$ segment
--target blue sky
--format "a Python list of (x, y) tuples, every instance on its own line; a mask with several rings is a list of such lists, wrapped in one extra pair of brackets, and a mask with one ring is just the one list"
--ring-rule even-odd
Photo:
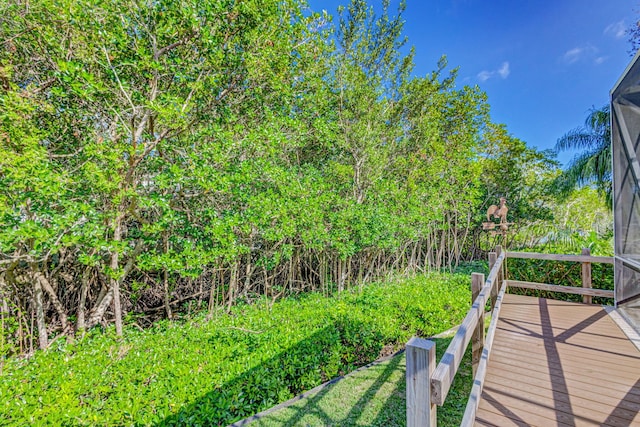
[[(582, 124), (591, 107), (599, 107), (608, 102), (609, 92), (631, 59), (628, 51), (630, 47), (625, 30), (640, 17), (640, 1), (622, 0), (408, 0), (405, 15), (405, 33), (416, 50), (414, 75), (422, 76), (432, 71), (441, 55), (447, 55), (450, 67), (460, 66), (459, 84), (476, 84), (488, 94), (493, 121), (506, 124), (513, 135), (540, 149), (552, 148), (564, 133)], [(348, 0), (310, 0), (310, 8), (316, 11), (325, 9), (334, 15), (339, 4), (348, 4)], [(568, 161), (573, 155), (567, 152), (558, 157), (563, 162)], [(379, 8), (381, 1), (370, 1)]]

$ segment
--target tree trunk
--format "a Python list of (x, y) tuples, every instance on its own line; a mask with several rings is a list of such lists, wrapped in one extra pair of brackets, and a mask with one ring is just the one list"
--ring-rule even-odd
[(342, 272), (342, 262), (339, 257), (336, 262), (337, 266), (337, 278), (338, 292), (341, 293), (344, 289), (344, 284)]
[[(0, 273), (0, 297), (1, 301), (0, 308), (0, 348), (5, 349), (5, 316), (9, 317), (10, 313), (8, 307), (3, 291), (5, 287), (3, 276)], [(0, 376), (4, 375), (3, 374), (3, 370), (5, 359), (3, 356), (0, 360)]]
[[(122, 313), (120, 297), (120, 291), (119, 287), (120, 281), (118, 276), (119, 272), (119, 262), (120, 254), (119, 249), (115, 249), (111, 254), (110, 264), (111, 274), (109, 279), (112, 297), (116, 331), (116, 335), (121, 336), (123, 327), (122, 322)], [(113, 240), (117, 245), (122, 239), (122, 228), (123, 214), (119, 212), (115, 220)]]
[[(122, 312), (121, 305), (120, 296), (119, 281), (114, 278), (110, 278), (111, 285), (112, 289), (112, 298), (114, 314), (115, 319), (114, 319), (116, 331), (116, 336), (122, 336), (123, 330)], [(116, 253), (112, 258), (112, 264), (117, 266), (118, 262), (118, 257)]]
[(288, 271), (288, 276), (287, 281), (289, 294), (292, 295), (293, 293), (293, 283), (294, 277), (293, 279), (294, 272), (293, 261), (294, 255), (293, 257), (293, 253), (289, 260)]
[(248, 301), (248, 293), (250, 289), (251, 285), (251, 280), (253, 269), (252, 264), (251, 253), (250, 251), (247, 255), (247, 263), (245, 271), (244, 289), (242, 291), (246, 301), (247, 299)]
[(85, 320), (85, 312), (86, 299), (89, 287), (91, 270), (91, 266), (88, 266), (84, 269), (81, 281), (81, 285), (80, 296), (77, 310), (76, 333), (83, 333), (86, 327)]
[(211, 274), (210, 288), (209, 290), (208, 313), (208, 319), (212, 318), (216, 300), (217, 281), (216, 276), (217, 278), (217, 272), (215, 268)]
[(375, 268), (378, 255), (374, 253), (368, 257), (369, 266), (368, 270), (363, 279), (363, 283), (364, 281), (366, 283), (373, 272), (374, 268)]
[[(106, 291), (101, 290), (100, 296), (97, 301), (89, 316), (86, 327), (91, 328), (101, 321), (107, 308), (112, 301), (114, 296), (113, 291), (113, 287), (110, 286)], [(124, 267), (120, 277), (120, 281), (125, 279), (133, 267), (137, 255), (142, 251), (143, 247), (142, 241), (138, 241), (131, 256)], [(113, 282), (109, 281), (110, 285)]]
[[(172, 311), (170, 305), (169, 287), (168, 278), (168, 271), (166, 267), (164, 267), (163, 276), (164, 305), (168, 320), (173, 318)], [(163, 251), (166, 256), (169, 250), (169, 246), (168, 237), (165, 231), (163, 234)]]
[(443, 268), (444, 260), (444, 252), (446, 244), (446, 230), (442, 230), (441, 234), (441, 238), (440, 247), (438, 248), (438, 252), (436, 264), (436, 269), (439, 270)]
[(275, 302), (276, 297), (275, 299), (272, 292), (272, 295), (269, 295), (270, 290), (268, 280), (268, 273), (267, 268), (265, 264), (263, 264), (264, 290), (263, 294), (264, 292), (265, 299), (272, 297), (272, 303)]
[(49, 298), (57, 313), (60, 319), (62, 330), (63, 328), (63, 333), (67, 334), (72, 332), (68, 330), (68, 323), (66, 311), (64, 307), (57, 296), (56, 293), (44, 274), (40, 271), (36, 270), (34, 274), (34, 280), (38, 281), (42, 289), (48, 294)]
[(33, 281), (34, 301), (36, 317), (36, 322), (38, 330), (39, 348), (43, 350), (47, 348), (48, 344), (48, 337), (43, 305), (43, 295), (41, 282), (34, 274)]
[(233, 263), (230, 275), (230, 282), (228, 296), (229, 294), (228, 301), (228, 310), (230, 310), (234, 302), (234, 298), (237, 286), (237, 273), (240, 262), (241, 261), (237, 261)]
[(326, 278), (326, 258), (324, 252), (322, 251), (319, 255), (319, 259), (320, 267), (319, 265), (320, 279), (320, 285), (323, 295), (326, 295), (326, 288), (325, 284)]
[(102, 319), (107, 308), (111, 304), (113, 297), (113, 289), (109, 289), (99, 301), (92, 311), (90, 312), (89, 317), (86, 325), (87, 329), (92, 327), (99, 323)]

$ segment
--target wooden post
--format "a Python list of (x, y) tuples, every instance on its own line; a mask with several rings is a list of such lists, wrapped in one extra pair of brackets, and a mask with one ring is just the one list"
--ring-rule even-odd
[(435, 342), (416, 337), (412, 337), (406, 345), (406, 401), (407, 427), (436, 427), (436, 405), (431, 403), (431, 378), (436, 366), (435, 360), (436, 354)]
[[(497, 298), (498, 292), (501, 287), (500, 280), (496, 279), (492, 286), (490, 294), (491, 306), (491, 311), (493, 312)], [(497, 252), (491, 252), (487, 255), (489, 255), (489, 271), (491, 271), (496, 263), (497, 259)]]
[[(478, 317), (478, 322), (472, 336), (472, 370), (474, 378), (476, 373), (484, 347), (484, 305), (478, 308), (481, 310)], [(484, 274), (478, 273), (472, 273), (471, 279), (472, 285), (472, 305), (475, 300), (482, 290), (485, 281)]]
[[(506, 256), (505, 259), (501, 266), (500, 271), (496, 279), (499, 284), (501, 284), (504, 279), (505, 281), (505, 277), (504, 273), (506, 264)], [(498, 257), (501, 255), (502, 251), (502, 246), (498, 245), (497, 245), (495, 249), (496, 256)], [(499, 289), (501, 285), (498, 285)]]
[[(587, 262), (581, 262), (581, 268), (582, 288), (592, 288), (592, 280), (591, 263)], [(592, 297), (587, 295), (583, 295), (583, 303), (588, 304), (592, 304)], [(591, 253), (589, 248), (583, 248), (581, 254), (589, 256)]]

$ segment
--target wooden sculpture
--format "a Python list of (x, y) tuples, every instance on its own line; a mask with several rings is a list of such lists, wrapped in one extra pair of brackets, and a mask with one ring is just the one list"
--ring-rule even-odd
[[(501, 196), (499, 205), (492, 205), (488, 208), (487, 213), (487, 222), (483, 222), (483, 230), (494, 230), (498, 224), (500, 231), (491, 231), (491, 235), (500, 234), (505, 235), (507, 231), (510, 224), (507, 221), (507, 214), (509, 209), (506, 204), (506, 198)], [(495, 218), (499, 219), (499, 223), (497, 224), (494, 221)]]

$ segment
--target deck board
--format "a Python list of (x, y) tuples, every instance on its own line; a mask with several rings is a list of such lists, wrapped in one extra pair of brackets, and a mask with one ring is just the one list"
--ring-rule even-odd
[(640, 426), (640, 353), (602, 307), (598, 306), (507, 294), (504, 298), (489, 363), (483, 391), (476, 418), (476, 426)]

